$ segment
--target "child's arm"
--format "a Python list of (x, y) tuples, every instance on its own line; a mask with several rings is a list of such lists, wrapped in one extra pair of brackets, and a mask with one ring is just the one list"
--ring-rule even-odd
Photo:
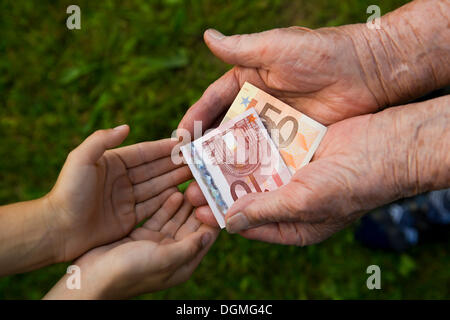
[(115, 241), (126, 236), (138, 223), (158, 210), (168, 197), (177, 191), (176, 186), (192, 177), (187, 166), (175, 165), (170, 159), (171, 149), (179, 142), (168, 139), (151, 142), (146, 142), (111, 150), (106, 150), (121, 144), (128, 134), (129, 126), (121, 126), (114, 129), (100, 130), (91, 135), (79, 146), (70, 153), (54, 187), (49, 194), (40, 199), (0, 207), (0, 275), (4, 275), (32, 270), (53, 263), (72, 260), (94, 247)]
[(61, 237), (57, 232), (58, 228), (57, 221), (54, 216), (55, 214), (50, 208), (47, 196), (40, 199), (12, 204), (0, 207), (0, 275), (4, 275), (14, 273), (19, 273), (34, 269), (50, 264), (59, 262), (63, 251)]

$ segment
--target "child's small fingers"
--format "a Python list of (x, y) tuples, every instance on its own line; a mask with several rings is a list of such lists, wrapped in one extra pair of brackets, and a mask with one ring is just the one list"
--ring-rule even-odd
[(217, 238), (219, 233), (219, 229), (215, 229), (209, 226), (205, 225), (201, 225), (196, 233), (202, 233), (200, 234), (209, 233), (211, 236), (211, 238), (207, 244), (189, 261), (188, 261), (177, 270), (175, 271), (170, 280), (173, 284), (173, 285), (187, 281), (198, 266)]
[(175, 186), (188, 180), (191, 178), (191, 171), (187, 166), (183, 166), (162, 175), (146, 181), (133, 186), (134, 195), (135, 195), (136, 202), (141, 202), (151, 198), (166, 189)]
[(182, 204), (184, 199), (183, 193), (176, 192), (170, 196), (164, 203), (161, 207), (149, 220), (144, 223), (143, 228), (155, 231), (159, 231), (167, 222), (178, 210)]
[(187, 201), (185, 200), (182, 205), (174, 216), (169, 220), (166, 223), (161, 229), (160, 231), (167, 236), (173, 238), (176, 233), (180, 227), (184, 224), (187, 218), (189, 217), (190, 213), (192, 213), (193, 209), (192, 205)]
[(203, 206), (196, 208), (195, 212), (196, 216), (197, 219), (206, 224), (214, 227), (218, 227), (219, 226), (210, 207), (206, 205), (207, 206)]
[(188, 188), (186, 189), (185, 194), (187, 198), (192, 204), (193, 206), (197, 207), (205, 205), (207, 205), (207, 202), (197, 182), (193, 180), (193, 182), (189, 184)]
[(202, 249), (210, 244), (214, 236), (209, 232), (195, 232), (188, 237), (182, 240), (162, 247), (165, 252), (164, 256), (167, 260), (167, 264), (171, 266), (175, 270), (181, 266), (192, 261)]
[(164, 174), (168, 172), (178, 168), (185, 165), (183, 163), (179, 164), (174, 164), (170, 157), (161, 158), (150, 162), (145, 163), (141, 165), (128, 169), (128, 175), (130, 179), (133, 184), (138, 184), (146, 181), (150, 179)]
[(142, 240), (151, 241), (155, 243), (159, 243), (164, 240), (164, 236), (160, 232), (151, 230), (141, 227), (134, 229), (128, 237), (134, 241), (140, 241)]
[(175, 235), (175, 239), (177, 240), (181, 240), (182, 239), (188, 235), (194, 232), (196, 232), (202, 223), (196, 218), (195, 213), (195, 208), (194, 210), (190, 215), (186, 221), (177, 231)]
[(132, 145), (119, 148), (114, 150), (123, 160), (128, 168), (131, 168), (149, 162), (153, 161), (157, 159), (166, 157), (171, 155), (172, 150), (179, 142), (170, 138), (162, 139), (163, 140), (143, 142)]
[(172, 194), (178, 192), (176, 186), (171, 188), (167, 189), (162, 192), (156, 196), (143, 202), (137, 204), (135, 209), (138, 223), (152, 216), (164, 203)]

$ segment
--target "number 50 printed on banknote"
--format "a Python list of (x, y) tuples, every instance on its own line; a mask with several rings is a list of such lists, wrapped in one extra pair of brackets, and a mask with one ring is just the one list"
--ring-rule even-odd
[(291, 175), (289, 170), (282, 159), (275, 145), (269, 136), (255, 109), (251, 108), (238, 115), (234, 118), (189, 144), (181, 146), (182, 153), (211, 208), (220, 227), (224, 228), (225, 224), (224, 217), (228, 209), (237, 199), (246, 194), (254, 192), (262, 192), (274, 190), (289, 182)]
[(235, 117), (239, 114), (250, 108), (255, 108), (272, 138), (278, 148), (281, 155), (292, 174), (310, 161), (319, 144), (326, 132), (327, 128), (321, 124), (286, 104), (249, 83), (245, 82), (224, 118), (222, 123), (226, 122)]

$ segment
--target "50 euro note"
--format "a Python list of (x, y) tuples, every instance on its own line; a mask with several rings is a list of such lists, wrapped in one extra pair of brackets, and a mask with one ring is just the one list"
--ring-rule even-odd
[(234, 118), (196, 140), (181, 147), (181, 151), (204, 195), (221, 229), (225, 227), (224, 217), (227, 211), (236, 200), (246, 194), (254, 192), (262, 192), (274, 190), (289, 182), (291, 175), (257, 113), (255, 109), (250, 108)]
[(246, 81), (222, 121), (224, 123), (235, 117), (250, 108), (254, 108), (257, 112), (278, 148), (281, 155), (292, 174), (310, 161), (326, 132), (327, 128), (318, 122), (312, 119), (281, 101), (247, 82)]

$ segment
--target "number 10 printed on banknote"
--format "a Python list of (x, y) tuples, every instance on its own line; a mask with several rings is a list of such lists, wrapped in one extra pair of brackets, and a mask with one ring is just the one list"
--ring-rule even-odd
[(250, 108), (227, 122), (223, 123), (217, 128), (191, 143), (181, 147), (182, 153), (211, 208), (220, 227), (224, 228), (225, 224), (224, 217), (229, 207), (240, 197), (248, 193), (272, 191), (289, 182), (291, 174), (270, 137), (255, 109)]
[(319, 144), (326, 132), (327, 128), (318, 122), (310, 118), (281, 101), (261, 90), (249, 83), (245, 82), (224, 118), (222, 123), (226, 122), (250, 108), (255, 108), (260, 117), (273, 140), (277, 146), (281, 155), (292, 174), (310, 161)]

